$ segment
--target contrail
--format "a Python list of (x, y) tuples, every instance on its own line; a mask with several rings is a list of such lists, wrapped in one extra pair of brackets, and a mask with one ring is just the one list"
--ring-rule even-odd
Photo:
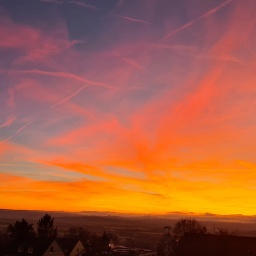
[(38, 119), (36, 118), (33, 119), (24, 125), (16, 131), (14, 135), (9, 136), (9, 137), (1, 141), (0, 142), (1, 143), (7, 142), (14, 137), (15, 137), (16, 134), (18, 134), (24, 129), (32, 123)]
[(133, 60), (132, 59), (123, 57), (123, 59), (122, 57), (123, 61), (127, 63), (131, 66), (141, 71), (146, 71), (146, 69)]
[(5, 70), (1, 69), (0, 72), (1, 73), (15, 73), (32, 74), (36, 74), (50, 76), (64, 78), (70, 79), (82, 82), (88, 84), (98, 86), (100, 86), (113, 89), (114, 87), (107, 84), (93, 81), (87, 79), (77, 75), (71, 73), (61, 72), (44, 71), (40, 70), (35, 70), (37, 69), (31, 70)]
[[(45, 2), (61, 4), (68, 3), (68, 4), (72, 4), (80, 6), (86, 8), (96, 11), (100, 11), (102, 9), (93, 5), (82, 2), (81, 1), (71, 0), (64, 2), (65, 1), (51, 0), (41, 0), (39, 1)], [(137, 22), (145, 24), (151, 24), (148, 21), (137, 19), (131, 17), (120, 15), (112, 14), (112, 16), (115, 16), (124, 19), (134, 22)]]
[(234, 1), (235, 0), (227, 0), (227, 1), (223, 3), (211, 10), (206, 13), (203, 18), (206, 18), (211, 15), (218, 11), (227, 5)]
[(185, 24), (179, 28), (166, 35), (158, 41), (161, 41), (166, 39), (170, 37), (187, 28), (190, 27), (196, 22), (202, 19), (206, 18), (215, 13), (227, 5), (234, 1), (235, 0), (228, 0), (218, 6), (209, 11), (195, 19)]
[(63, 1), (53, 0), (39, 0), (42, 2), (47, 2), (52, 3), (63, 4)]
[(20, 133), (20, 132), (32, 123), (36, 120), (36, 119), (37, 118), (33, 119), (23, 126), (18, 130), (17, 129), (16, 134)]
[(54, 108), (59, 105), (64, 103), (78, 94), (88, 86), (88, 84), (84, 85), (84, 86), (80, 88), (75, 92), (69, 96), (61, 100), (55, 104), (50, 107), (53, 108)]
[(0, 142), (1, 143), (7, 142), (14, 137), (13, 135), (11, 136), (7, 137), (9, 138), (4, 139), (1, 141)]
[[(55, 104), (51, 106), (50, 105), (50, 109), (47, 109), (43, 111), (40, 112), (43, 113), (64, 103), (78, 94), (84, 90), (88, 85), (89, 84), (87, 84), (83, 86), (70, 95), (61, 100)], [(35, 117), (37, 118), (34, 118), (17, 130), (15, 134), (1, 141), (0, 142), (1, 143), (7, 142), (8, 141), (13, 138), (16, 134), (18, 134), (27, 127), (37, 120), (40, 117)]]
[(131, 17), (119, 15), (114, 15), (120, 18), (135, 22), (137, 22), (145, 24), (151, 24), (147, 21), (141, 20), (140, 19), (136, 19)]
[(17, 166), (32, 167), (36, 167), (34, 166), (39, 167), (41, 166), (38, 164), (1, 164), (0, 162), (0, 166)]
[(99, 8), (93, 5), (78, 1), (68, 1), (68, 3), (75, 4), (82, 7), (97, 11), (99, 10)]
[(90, 4), (89, 4), (79, 1), (71, 0), (67, 1), (51, 0), (39, 0), (42, 2), (54, 3), (61, 4), (65, 4), (65, 3), (69, 4), (73, 4), (83, 7), (94, 10), (98, 10), (100, 9), (95, 6)]

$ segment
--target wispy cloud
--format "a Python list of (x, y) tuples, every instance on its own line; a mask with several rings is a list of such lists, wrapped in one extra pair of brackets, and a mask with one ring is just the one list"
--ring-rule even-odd
[(0, 72), (1, 73), (5, 73), (16, 74), (20, 73), (21, 74), (33, 74), (49, 76), (64, 78), (86, 83), (90, 85), (100, 86), (105, 87), (109, 89), (113, 89), (114, 87), (104, 83), (97, 82), (90, 80), (89, 80), (78, 75), (66, 72), (61, 72), (57, 71), (55, 72), (51, 71), (35, 70), (37, 69), (29, 70), (5, 70), (1, 69)]
[(8, 17), (6, 16), (1, 17), (0, 30), (0, 37), (4, 39), (0, 43), (0, 48), (9, 49), (15, 49), (20, 51), (19, 57), (15, 60), (16, 64), (21, 64), (25, 62), (32, 62), (34, 63), (42, 61), (52, 56), (54, 56), (70, 49), (75, 45), (82, 41), (76, 40), (69, 40), (67, 31), (59, 24), (53, 27), (46, 32), (38, 28), (21, 23), (17, 24)]
[[(253, 214), (256, 193), (255, 150), (256, 141), (255, 130), (256, 103), (255, 66), (245, 64), (255, 63), (256, 57), (251, 51), (255, 44), (255, 1), (227, 1), (212, 9), (212, 1), (194, 6), (190, 0), (181, 1), (174, 12), (167, 11), (178, 1), (152, 0), (148, 1), (127, 1), (120, 7), (111, 2), (97, 1), (96, 9), (81, 5), (76, 8), (75, 1), (51, 3), (40, 11), (59, 25), (52, 27), (39, 15), (31, 15), (18, 24), (10, 18), (1, 19), (0, 44), (3, 54), (0, 73), (2, 84), (0, 88), (1, 116), (1, 139), (5, 138), (0, 145), (0, 175), (2, 183), (0, 187), (0, 206), (8, 208), (44, 208), (56, 210), (114, 210), (163, 213), (170, 211), (191, 212), (234, 213)], [(194, 25), (197, 21), (204, 23), (193, 27), (193, 32), (180, 37), (172, 36)], [(165, 30), (178, 24), (186, 24), (170, 34)], [(89, 26), (78, 26), (86, 13)], [(69, 38), (80, 38), (84, 43), (78, 47), (71, 47), (81, 41), (73, 41)], [(62, 12), (65, 3), (65, 13), (71, 7), (68, 21)], [(184, 17), (199, 17), (186, 23)], [(158, 38), (164, 33), (166, 37), (159, 42)], [(8, 120), (12, 114), (16, 120)], [(125, 17), (116, 17), (119, 13)], [(172, 37), (172, 43), (167, 42)]]
[[(16, 131), (16, 134), (18, 134), (33, 123), (39, 118), (40, 118), (40, 114), (44, 113), (62, 104), (63, 104), (77, 95), (83, 91), (88, 85), (89, 84), (87, 84), (83, 86), (70, 95), (66, 97), (58, 102), (52, 105), (51, 107), (44, 110), (39, 113), (38, 113), (37, 117), (34, 118), (21, 127)], [(12, 139), (15, 135), (12, 135), (7, 138), (0, 141), (0, 143), (7, 142)], [(1, 125), (0, 127), (1, 129)]]
[(14, 120), (15, 120), (15, 116), (11, 115), (10, 116), (9, 115), (3, 123), (0, 123), (0, 129), (4, 127), (8, 127), (13, 124)]

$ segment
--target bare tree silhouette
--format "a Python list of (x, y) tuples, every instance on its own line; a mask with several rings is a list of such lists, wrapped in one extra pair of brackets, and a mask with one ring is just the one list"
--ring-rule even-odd
[(174, 234), (176, 237), (180, 237), (184, 235), (186, 233), (193, 233), (204, 234), (208, 231), (207, 230), (206, 226), (202, 225), (201, 223), (194, 219), (180, 219), (175, 225), (174, 230)]

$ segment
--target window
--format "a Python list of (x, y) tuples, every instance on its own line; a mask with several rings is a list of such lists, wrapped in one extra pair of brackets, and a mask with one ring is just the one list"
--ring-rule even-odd
[(21, 246), (18, 247), (18, 252), (23, 252), (23, 247)]
[(31, 247), (28, 248), (28, 253), (31, 253), (29, 254), (33, 253), (33, 248)]
[(50, 253), (53, 253), (54, 251), (54, 247), (50, 247)]

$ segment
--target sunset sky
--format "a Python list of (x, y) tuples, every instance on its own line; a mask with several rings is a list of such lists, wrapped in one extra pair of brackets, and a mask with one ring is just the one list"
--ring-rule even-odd
[(42, 0), (0, 0), (0, 208), (78, 211), (112, 211), (126, 213), (164, 214), (170, 212), (182, 212), (256, 215), (256, 0), (248, 0)]

